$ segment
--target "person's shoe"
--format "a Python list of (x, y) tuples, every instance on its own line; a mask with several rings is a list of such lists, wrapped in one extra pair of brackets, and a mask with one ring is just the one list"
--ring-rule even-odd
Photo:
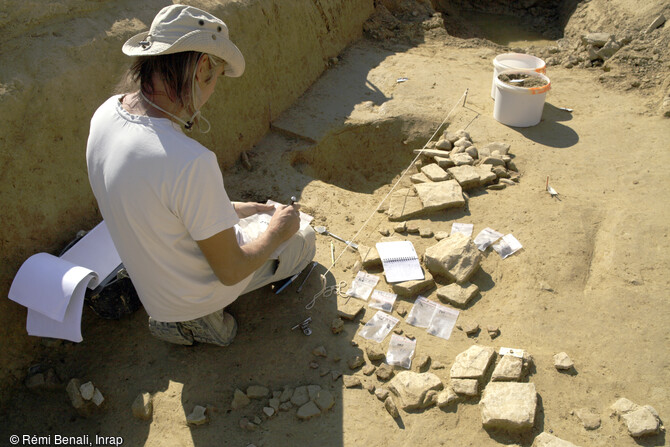
[(194, 345), (194, 338), (190, 332), (181, 327), (181, 324), (177, 322), (160, 322), (149, 317), (148, 324), (151, 335), (161, 340), (172, 343), (189, 346)]
[(237, 323), (232, 315), (222, 310), (197, 319), (179, 323), (181, 327), (191, 333), (195, 341), (223, 346), (229, 345), (235, 337), (237, 332)]

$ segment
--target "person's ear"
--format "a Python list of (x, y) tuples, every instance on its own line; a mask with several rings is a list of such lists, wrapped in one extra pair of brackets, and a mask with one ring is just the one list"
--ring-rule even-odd
[(208, 54), (203, 54), (200, 58), (197, 64), (196, 71), (196, 80), (200, 82), (206, 82), (209, 77), (211, 70), (211, 65)]

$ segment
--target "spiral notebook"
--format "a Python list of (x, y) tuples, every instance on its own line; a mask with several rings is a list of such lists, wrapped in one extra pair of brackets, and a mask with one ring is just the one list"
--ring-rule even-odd
[(392, 241), (388, 242), (378, 242), (376, 246), (382, 262), (387, 283), (393, 283), (414, 280), (424, 280), (424, 274), (420, 264), (418, 256), (411, 241)]

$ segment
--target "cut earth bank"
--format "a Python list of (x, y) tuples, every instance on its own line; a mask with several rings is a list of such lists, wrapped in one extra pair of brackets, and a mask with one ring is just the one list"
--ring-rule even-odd
[[(401, 319), (400, 328), (417, 338), (416, 358), (430, 356), (429, 370), (448, 386), (451, 366), (457, 355), (473, 345), (522, 348), (533, 356), (534, 364), (525, 380), (534, 385), (539, 397), (533, 428), (519, 436), (484, 430), (477, 396), (442, 409), (402, 411), (394, 421), (376, 396), (320, 373), (325, 369), (359, 377), (363, 385), (384, 386), (376, 377), (348, 368), (347, 361), (359, 355), (370, 365), (369, 342), (356, 335), (361, 323), (369, 320), (376, 312), (369, 308), (353, 322), (345, 321), (342, 332), (334, 336), (329, 327), (338, 314), (335, 298), (320, 298), (311, 312), (303, 307), (320, 288), (314, 275), (300, 295), (293, 286), (278, 297), (264, 290), (236, 303), (231, 309), (240, 321), (240, 336), (228, 349), (201, 346), (187, 350), (158, 342), (147, 336), (143, 311), (118, 322), (101, 321), (85, 311), (84, 343), (42, 350), (43, 367), (53, 367), (62, 382), (74, 377), (92, 381), (105, 394), (107, 406), (102, 413), (86, 419), (76, 416), (63, 389), (33, 393), (19, 386), (12, 393), (5, 427), (33, 433), (98, 433), (123, 436), (128, 445), (219, 445), (224, 435), (230, 445), (471, 445), (530, 444), (543, 430), (580, 446), (665, 445), (664, 433), (635, 441), (609, 407), (621, 397), (653, 406), (663, 418), (668, 416), (669, 310), (665, 291), (668, 266), (667, 207), (662, 196), (666, 181), (668, 121), (660, 118), (652, 105), (658, 100), (644, 91), (612, 89), (598, 80), (603, 70), (549, 66), (553, 87), (540, 125), (526, 129), (510, 129), (492, 120), (491, 59), (504, 50), (488, 43), (426, 33), (421, 43), (360, 41), (342, 53), (338, 64), (328, 71), (296, 105), (274, 122), (275, 129), (250, 151), (251, 173), (239, 166), (227, 170), (226, 181), (232, 198), (284, 200), (299, 193), (305, 211), (336, 234), (351, 239), (368, 217), (373, 217), (356, 241), (372, 245), (382, 237), (378, 231), (396, 226), (374, 210), (398, 176), (452, 108), (448, 131), (466, 130), (478, 148), (495, 141), (507, 142), (521, 176), (518, 184), (496, 192), (483, 188), (472, 190), (466, 208), (412, 219), (407, 224), (448, 232), (455, 221), (475, 224), (475, 234), (486, 226), (517, 236), (525, 249), (504, 260), (489, 250), (471, 280), (481, 291), (458, 317), (501, 329), (493, 340), (484, 330), (470, 337), (456, 329), (448, 342), (406, 324), (400, 313), (410, 308), (414, 297), (401, 298), (393, 315)], [(272, 390), (316, 384), (330, 391), (335, 400), (331, 410), (307, 422), (297, 421), (294, 409), (266, 420), (253, 433), (240, 429), (239, 419), (261, 417), (263, 401), (235, 411), (231, 406), (236, 389), (247, 390), (250, 385), (264, 385)], [(141, 391), (152, 393), (155, 413), (151, 422), (134, 421), (129, 407)], [(346, 251), (332, 270), (333, 280), (352, 282), (357, 255)], [(189, 428), (186, 419), (196, 405), (210, 406), (208, 425)], [(568, 353), (575, 366), (568, 374), (555, 370), (553, 356), (563, 351)], [(319, 236), (317, 258), (322, 266), (330, 266), (330, 240)], [(602, 419), (596, 430), (586, 430), (580, 417), (586, 410)], [(289, 328), (311, 315), (313, 334), (308, 337)], [(421, 253), (436, 240), (405, 233)], [(545, 190), (547, 176), (561, 199), (552, 199)], [(600, 5), (594, 0), (576, 12), (586, 15)], [(313, 349), (324, 345), (327, 357), (314, 356)], [(469, 89), (466, 107), (459, 106), (465, 89)], [(658, 74), (668, 77), (667, 58)], [(423, 294), (439, 302), (435, 289)], [(572, 115), (557, 108), (572, 107)]]

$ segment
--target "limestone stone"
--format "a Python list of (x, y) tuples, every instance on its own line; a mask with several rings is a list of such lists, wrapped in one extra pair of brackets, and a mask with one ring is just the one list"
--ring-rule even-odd
[(426, 249), (424, 257), (425, 266), (434, 275), (439, 275), (461, 284), (466, 282), (479, 267), (481, 256), (480, 252), (470, 238), (464, 234), (460, 233), (455, 233), (449, 237)]
[(484, 165), (486, 164), (494, 166), (500, 166), (505, 167), (505, 163), (502, 159), (501, 157), (497, 157), (493, 155), (489, 156), (488, 156), (481, 158), (481, 164)]
[(606, 60), (610, 58), (621, 48), (620, 44), (614, 41), (610, 40), (601, 48), (597, 51), (597, 55), (603, 60)]
[(433, 361), (431, 365), (433, 369), (437, 369), (436, 370), (445, 368), (445, 366), (442, 362), (435, 360), (437, 361)]
[(406, 229), (407, 232), (411, 234), (415, 234), (419, 233), (420, 229), (419, 228), (419, 223), (417, 222), (407, 222)]
[(593, 45), (599, 48), (603, 46), (611, 39), (612, 35), (608, 33), (590, 33), (582, 37), (583, 42), (587, 45)]
[(583, 409), (578, 409), (575, 413), (582, 423), (586, 430), (595, 430), (601, 426), (601, 419), (599, 415), (591, 410), (586, 408), (581, 408)]
[(464, 317), (458, 320), (460, 321), (455, 325), (469, 336), (474, 336), (478, 334), (480, 327), (478, 323), (474, 320), (470, 318)]
[(449, 237), (450, 233), (445, 231), (440, 231), (436, 233), (435, 234), (434, 236), (437, 241), (439, 241), (448, 237)]
[(423, 372), (428, 369), (428, 368), (430, 364), (431, 358), (429, 355), (424, 354), (416, 356), (412, 363), (412, 367), (416, 370), (420, 372)]
[(531, 447), (578, 447), (578, 446), (570, 442), (561, 439), (553, 435), (546, 432), (544, 432), (536, 437)]
[(368, 364), (364, 367), (363, 367), (362, 371), (364, 375), (368, 376), (372, 375), (375, 371), (376, 370), (376, 366), (371, 364)]
[(436, 164), (443, 169), (447, 169), (456, 165), (454, 164), (453, 160), (449, 157), (437, 156), (433, 158)]
[(92, 406), (89, 401), (85, 401), (82, 397), (80, 391), (81, 381), (76, 378), (72, 378), (68, 383), (66, 387), (66, 391), (70, 399), (72, 405), (77, 411), (77, 412), (83, 416), (88, 416), (92, 410)]
[(315, 404), (318, 406), (321, 411), (326, 411), (333, 407), (335, 401), (333, 396), (331, 392), (327, 390), (321, 389), (317, 394), (314, 400)]
[(481, 165), (475, 166), (475, 170), (479, 176), (479, 185), (482, 186), (487, 185), (493, 182), (497, 179), (497, 175), (492, 171), (493, 166), (488, 164), (483, 164)]
[(289, 401), (294, 405), (299, 407), (305, 404), (310, 400), (308, 391), (306, 386), (300, 386), (296, 387)]
[(437, 149), (431, 149), (425, 148), (427, 149), (414, 149), (413, 152), (415, 154), (422, 154), (422, 155), (430, 158), (438, 156), (444, 157), (448, 157), (449, 153), (449, 150)]
[(465, 351), (457, 355), (451, 368), (450, 375), (451, 379), (460, 379), (464, 378), (481, 380), (484, 376), (492, 361), (496, 354), (494, 348), (476, 345), (473, 345)]
[(453, 150), (451, 154), (450, 152), (450, 158), (454, 163), (455, 166), (467, 165), (471, 165), (474, 164), (474, 159), (468, 154), (464, 152), (460, 153), (453, 153)]
[(449, 168), (448, 167), (448, 172), (464, 190), (470, 189), (476, 187), (480, 185), (480, 175), (478, 169), (473, 166), (469, 165), (461, 165)]
[(437, 296), (441, 301), (452, 305), (456, 307), (463, 308), (467, 306), (471, 299), (473, 299), (479, 292), (478, 286), (469, 282), (464, 282), (463, 284), (453, 283), (436, 290)]
[(80, 386), (80, 391), (81, 397), (85, 400), (91, 400), (93, 397), (95, 390), (95, 386), (90, 381), (85, 383)]
[(366, 353), (370, 361), (383, 360), (385, 357), (385, 353), (380, 344), (374, 343), (376, 344), (371, 344), (366, 347)]
[(512, 431), (525, 431), (533, 428), (537, 404), (537, 395), (535, 385), (531, 383), (503, 382), (490, 382), (484, 391), (480, 404), (483, 427), (489, 429), (500, 429)]
[(383, 363), (376, 369), (375, 373), (377, 378), (381, 381), (387, 381), (391, 379), (393, 377), (394, 373), (393, 367), (385, 363)]
[(421, 168), (421, 172), (430, 180), (434, 182), (441, 182), (447, 180), (449, 176), (446, 171), (445, 171), (436, 163), (432, 163)]
[(626, 398), (620, 398), (610, 407), (614, 414), (621, 416), (627, 413), (635, 410), (639, 408), (639, 406)]
[(372, 246), (372, 247), (362, 244), (358, 244), (358, 252), (361, 258), (362, 266), (365, 268), (373, 268), (382, 265), (381, 259), (376, 247)]
[(662, 14), (661, 14), (655, 18), (646, 29), (643, 33), (648, 34), (650, 33), (661, 26), (666, 22), (666, 17)]
[(270, 398), (267, 405), (275, 410), (275, 412), (278, 411), (280, 404), (280, 402), (278, 398)]
[(276, 410), (271, 407), (263, 407), (262, 412), (263, 410), (263, 412), (267, 418), (270, 418), (274, 416), (276, 412)]
[[(393, 228), (396, 233), (402, 233), (406, 231), (406, 222), (401, 222), (397, 224)], [(381, 264), (381, 259), (379, 259), (379, 260)], [(360, 244), (359, 246), (359, 251), (360, 249)], [(377, 256), (379, 256), (378, 253)]]
[(435, 183), (416, 184), (412, 189), (401, 188), (392, 193), (389, 199), (388, 218), (392, 221), (406, 220), (413, 217), (419, 216), (426, 213), (424, 206), (415, 189), (414, 188), (425, 185), (430, 185)]
[(489, 190), (502, 190), (506, 188), (506, 185), (503, 183), (499, 183), (497, 184), (492, 184), (488, 185), (486, 189)]
[(470, 133), (463, 129), (458, 129), (460, 130), (456, 131), (456, 135), (460, 137), (458, 138), (464, 138), (470, 141), (471, 141), (471, 138)]
[(153, 413), (153, 404), (151, 395), (147, 392), (139, 394), (133, 402), (131, 408), (133, 416), (136, 418), (144, 420), (151, 420)]
[[(486, 165), (487, 166), (492, 166), (492, 173), (495, 174), (496, 178), (502, 180), (504, 179), (508, 179), (510, 176), (509, 172), (506, 170), (504, 166), (500, 166)], [(503, 181), (503, 183), (508, 184), (508, 182)]]
[(398, 396), (400, 403), (400, 407), (405, 410), (425, 408), (431, 404), (426, 398), (427, 392), (431, 390), (440, 391), (443, 387), (441, 380), (434, 374), (429, 372), (423, 373), (418, 373), (410, 371), (402, 371), (395, 376), (389, 383), (388, 387), (391, 392)]
[(297, 418), (303, 420), (307, 420), (317, 416), (321, 414), (321, 411), (315, 402), (310, 401), (300, 406), (296, 413)]
[(431, 180), (427, 175), (422, 172), (419, 173), (411, 176), (410, 177), (410, 181), (414, 184), (416, 184), (430, 182)]
[(479, 395), (479, 384), (478, 380), (474, 379), (451, 379), (451, 387), (455, 393), (472, 397)]
[(350, 358), (347, 363), (350, 369), (354, 370), (360, 367), (365, 364), (365, 360), (364, 357), (360, 356), (357, 356)]
[(454, 147), (461, 147), (466, 148), (472, 145), (472, 143), (468, 138), (462, 137), (455, 142), (453, 144)]
[(199, 405), (196, 405), (192, 411), (187, 417), (187, 423), (191, 425), (202, 425), (208, 422), (209, 419), (206, 413), (207, 408)]
[(569, 370), (574, 367), (574, 364), (566, 352), (562, 352), (554, 355), (554, 365), (557, 370)]
[(504, 355), (497, 364), (492, 374), (491, 381), (519, 381), (523, 374), (523, 359), (512, 355)]
[(320, 357), (327, 357), (327, 352), (324, 346), (318, 346), (312, 350), (312, 354), (315, 356)]
[(333, 334), (337, 334), (341, 333), (344, 328), (344, 323), (342, 319), (338, 317), (338, 318), (333, 319), (331, 323), (331, 331)]
[(258, 385), (252, 385), (247, 388), (246, 395), (251, 399), (259, 399), (267, 397), (270, 393), (270, 390), (266, 387)]
[(458, 401), (460, 399), (457, 393), (450, 387), (442, 391), (438, 394), (437, 401), (437, 407), (443, 408), (453, 403)]
[(660, 422), (657, 416), (647, 407), (641, 407), (623, 415), (622, 418), (625, 422), (630, 435), (636, 438), (656, 434), (660, 432)]
[(364, 310), (365, 306), (365, 302), (357, 299), (346, 298), (339, 296), (337, 298), (337, 312), (339, 317), (343, 319), (349, 320), (353, 320), (358, 314)]
[(280, 402), (284, 403), (290, 401), (292, 396), (293, 396), (294, 390), (293, 388), (289, 387), (284, 387), (284, 388), (280, 397), (279, 398)]
[(354, 375), (344, 375), (343, 378), (343, 382), (345, 387), (348, 388), (354, 388), (361, 387), (362, 383), (359, 377)]
[(423, 213), (427, 213), (452, 208), (461, 208), (465, 206), (465, 200), (463, 196), (463, 191), (461, 185), (455, 180), (445, 180), (447, 181), (426, 183), (414, 185), (415, 190), (421, 203)]
[(100, 390), (96, 387), (94, 390), (94, 392), (93, 396), (91, 400), (95, 405), (95, 406), (100, 407), (103, 403), (105, 399), (104, 398)]
[(399, 417), (399, 412), (397, 407), (391, 396), (389, 396), (385, 399), (384, 404), (385, 408), (390, 415), (395, 419)]
[(322, 388), (318, 385), (307, 385), (308, 396), (310, 400), (314, 400), (316, 397), (318, 393)]
[[(390, 235), (391, 231), (391, 229), (387, 228), (381, 228), (378, 230), (381, 235), (387, 237)], [(354, 270), (356, 270), (355, 267)]]
[(477, 147), (473, 145), (470, 146), (466, 148), (465, 153), (466, 153), (472, 157), (473, 159), (477, 159), (479, 156)]
[(323, 377), (329, 374), (330, 372), (330, 370), (328, 368), (324, 367), (319, 370), (319, 373), (320, 377)]
[(381, 401), (383, 401), (388, 397), (389, 393), (388, 389), (379, 387), (378, 386), (375, 390), (375, 396)]
[(452, 143), (452, 144), (456, 142), (457, 140), (461, 138), (461, 136), (454, 132), (449, 132), (445, 131), (440, 138), (448, 141)]
[(342, 372), (338, 370), (332, 370), (331, 373), (331, 377), (333, 381), (335, 381), (339, 379), (342, 375)]
[(429, 272), (425, 272), (424, 280), (419, 280), (407, 281), (399, 283), (392, 284), (392, 288), (393, 292), (402, 297), (410, 297), (415, 296), (428, 289), (434, 286), (435, 282), (433, 277)]
[(487, 331), (491, 339), (494, 339), (500, 335), (500, 330), (498, 326), (494, 325), (490, 325), (488, 326), (487, 327)]
[(425, 238), (429, 238), (433, 237), (434, 233), (433, 233), (432, 229), (431, 229), (427, 227), (420, 227), (419, 229), (419, 233), (420, 237)]
[(506, 143), (502, 142), (493, 142), (486, 145), (479, 149), (480, 158), (491, 156), (492, 152), (497, 151), (501, 155), (507, 155), (510, 149), (510, 145)]
[(319, 369), (319, 365), (318, 362), (315, 362), (313, 361), (309, 363), (309, 367), (312, 369)]
[(437, 149), (441, 149), (447, 151), (451, 150), (453, 147), (453, 143), (446, 139), (442, 139), (437, 142), (436, 147)]
[(293, 406), (293, 404), (289, 401), (280, 404), (279, 409), (281, 411), (286, 411), (290, 410)]

